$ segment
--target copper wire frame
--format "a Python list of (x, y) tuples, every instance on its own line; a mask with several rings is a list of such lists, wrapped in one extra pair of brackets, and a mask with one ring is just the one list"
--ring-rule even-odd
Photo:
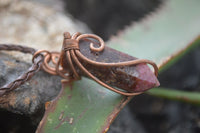
[[(91, 41), (90, 46), (90, 50), (96, 52), (100, 52), (104, 50), (105, 46), (103, 39), (96, 35), (92, 34), (84, 34), (76, 33), (71, 36), (68, 32), (65, 32), (64, 35), (64, 43), (63, 41), (64, 50), (68, 63), (69, 67), (70, 67), (72, 72), (75, 79), (80, 79), (80, 76), (76, 70), (73, 63), (74, 62), (79, 68), (82, 71), (89, 77), (101, 85), (105, 87), (110, 90), (122, 95), (128, 96), (132, 96), (137, 95), (143, 93), (141, 92), (136, 93), (134, 92), (126, 92), (112, 87), (103, 82), (96, 77), (92, 74), (83, 66), (79, 60), (80, 59), (85, 61), (86, 62), (95, 66), (110, 67), (115, 67), (126, 66), (137, 65), (143, 63), (149, 64), (153, 66), (154, 70), (154, 73), (157, 77), (158, 73), (158, 69), (157, 65), (153, 62), (149, 60), (143, 59), (138, 59), (130, 61), (114, 63), (109, 63), (97, 62), (90, 59), (86, 57), (80, 52), (79, 48), (79, 44), (80, 40), (82, 40), (90, 38), (94, 39), (98, 41), (99, 47), (94, 47), (94, 42)], [(44, 62), (42, 68), (47, 72), (53, 75), (59, 75), (65, 79), (69, 79), (68, 72), (65, 72), (61, 65), (61, 58), (58, 52), (50, 52), (45, 50), (41, 50), (39, 51), (38, 51), (34, 54), (33, 59), (39, 54), (44, 53)], [(55, 65), (54, 66), (50, 66), (49, 62), (53, 62), (51, 63)]]

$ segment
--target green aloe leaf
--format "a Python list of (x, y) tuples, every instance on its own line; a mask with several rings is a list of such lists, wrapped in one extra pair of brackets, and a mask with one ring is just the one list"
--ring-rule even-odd
[[(175, 62), (177, 60), (185, 53), (196, 46), (200, 40), (200, 15), (199, 0), (167, 0), (163, 5), (158, 12), (148, 16), (140, 22), (136, 23), (129, 27), (119, 35), (117, 37), (113, 37), (107, 44), (111, 47), (129, 54), (136, 57), (148, 59), (155, 61), (160, 67), (160, 71), (165, 69)], [(66, 132), (75, 133), (92, 133), (96, 132), (99, 133), (108, 131), (109, 127), (111, 123), (120, 111), (132, 98), (119, 95), (104, 88), (93, 81), (82, 77), (82, 80), (70, 83), (60, 94), (49, 106), (36, 132), (57, 133), (62, 133)]]
[(174, 100), (188, 103), (195, 105), (198, 105), (199, 107), (200, 103), (200, 93), (198, 92), (192, 92), (177, 90), (168, 88), (164, 88), (160, 87), (159, 88), (155, 88), (150, 90), (151, 91), (147, 91), (147, 94), (163, 98), (165, 98), (170, 100)]

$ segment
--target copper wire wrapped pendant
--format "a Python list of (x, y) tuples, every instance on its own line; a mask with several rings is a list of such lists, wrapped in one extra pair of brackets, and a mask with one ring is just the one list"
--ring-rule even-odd
[[(67, 32), (64, 35), (64, 39), (59, 61), (58, 61), (55, 74), (57, 73), (64, 78), (71, 77), (75, 79), (80, 79), (80, 75), (88, 77), (94, 80), (103, 86), (107, 88), (120, 94), (130, 96), (139, 94), (144, 91), (156, 86), (159, 86), (159, 83), (156, 77), (158, 72), (158, 68), (157, 68), (156, 64), (151, 61), (143, 59), (139, 59), (120, 52), (111, 48), (105, 46), (104, 41), (99, 37), (93, 34), (83, 34), (77, 33), (72, 36)], [(147, 65), (147, 63), (153, 66), (155, 75), (153, 73)], [(111, 87), (113, 86), (120, 88), (121, 90)]]
[[(39, 55), (39, 54), (44, 53), (44, 60), (43, 69), (47, 72), (54, 75), (59, 75), (65, 79), (73, 79), (77, 80), (81, 79), (81, 76), (85, 76), (92, 79), (101, 85), (115, 92), (123, 95), (130, 96), (137, 95), (153, 87), (159, 86), (159, 82), (157, 79), (158, 69), (155, 63), (151, 61), (144, 59), (139, 59), (105, 46), (104, 42), (99, 36), (92, 34), (84, 34), (76, 33), (71, 36), (67, 31), (64, 35), (63, 45), (61, 53), (55, 52), (49, 52), (44, 50), (38, 51), (34, 55), (33, 59)], [(154, 69), (154, 74), (147, 65), (148, 64), (152, 65)], [(52, 67), (49, 63), (52, 62), (56, 66)]]
[[(25, 82), (31, 78), (40, 68), (42, 66), (43, 70), (53, 75), (58, 75), (62, 77), (68, 81), (72, 79), (79, 80), (83, 76), (89, 77), (101, 85), (117, 93), (128, 96), (132, 96), (137, 95), (149, 89), (160, 85), (157, 79), (158, 71), (157, 65), (153, 62), (145, 59), (139, 59), (105, 46), (104, 42), (99, 36), (92, 34), (84, 34), (76, 33), (71, 36), (67, 31), (64, 35), (63, 46), (61, 52), (50, 52), (46, 50), (41, 50), (37, 51), (31, 48), (26, 47), (18, 45), (8, 45), (4, 44), (0, 45), (0, 50), (14, 50), (33, 54), (32, 60), (33, 64), (31, 68), (11, 83), (7, 84), (0, 88), (0, 96), (18, 87)], [(154, 69), (154, 74), (147, 65), (148, 64), (152, 65)]]

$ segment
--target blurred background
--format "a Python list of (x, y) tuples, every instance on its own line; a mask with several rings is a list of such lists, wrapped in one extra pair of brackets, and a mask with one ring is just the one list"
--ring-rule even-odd
[[(147, 16), (160, 10), (162, 10), (165, 0), (125, 0), (121, 1), (111, 0), (28, 0), (24, 3), (28, 2), (32, 3), (34, 8), (39, 6), (43, 7), (39, 9), (51, 8), (58, 14), (62, 14), (59, 19), (50, 19), (46, 16), (48, 23), (56, 24), (57, 22), (61, 28), (63, 23), (58, 23), (58, 20), (65, 20), (69, 23), (69, 27), (64, 29), (69, 29), (69, 31), (73, 32), (77, 31), (94, 33), (102, 37), (106, 42), (110, 37), (115, 35), (130, 25), (138, 22)], [(200, 132), (200, 110), (198, 106), (188, 104), (174, 101), (167, 100), (151, 96), (146, 94), (142, 94), (133, 98), (129, 104), (123, 109), (110, 128), (109, 133), (182, 133), (196, 133)], [(200, 47), (192, 51), (170, 68), (159, 75), (159, 79), (161, 86), (183, 90), (196, 91), (200, 89)], [(3, 119), (14, 120), (12, 124), (19, 123), (19, 121), (26, 124), (25, 128), (20, 130), (22, 132), (34, 132), (36, 125), (32, 124), (31, 119), (27, 116), (22, 116), (2, 110), (0, 114), (0, 118)], [(2, 0), (0, 4), (0, 11), (9, 7), (12, 1), (6, 1)], [(52, 28), (50, 24), (49, 27), (53, 29), (48, 35), (55, 34), (54, 37), (63, 32), (63, 28), (55, 30), (56, 26)], [(23, 1), (22, 4), (17, 8), (23, 8)], [(59, 37), (55, 43), (60, 43)], [(0, 125), (7, 125), (1, 121)], [(22, 1), (18, 0), (14, 1), (19, 3)], [(41, 9), (39, 12), (44, 13)], [(43, 42), (47, 40), (39, 40)], [(10, 33), (6, 36), (10, 36)], [(44, 34), (44, 38), (45, 36), (47, 33)], [(27, 41), (22, 39), (22, 41)], [(33, 115), (32, 119), (34, 119)]]

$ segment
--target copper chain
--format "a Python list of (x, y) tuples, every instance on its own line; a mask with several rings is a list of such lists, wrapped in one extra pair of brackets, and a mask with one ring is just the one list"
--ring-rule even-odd
[[(43, 59), (43, 55), (39, 54), (38, 53), (37, 57), (35, 56), (34, 60), (33, 58), (33, 63), (31, 67), (24, 73), (15, 80), (12, 82), (5, 85), (1, 87), (0, 88), (0, 96), (4, 94), (9, 91), (13, 90), (17, 88), (24, 83), (30, 79), (35, 73), (39, 71), (42, 65)], [(24, 53), (26, 53), (34, 55), (36, 51), (35, 49), (28, 47), (19, 45), (9, 44), (0, 44), (0, 50), (13, 51), (18, 51)]]

